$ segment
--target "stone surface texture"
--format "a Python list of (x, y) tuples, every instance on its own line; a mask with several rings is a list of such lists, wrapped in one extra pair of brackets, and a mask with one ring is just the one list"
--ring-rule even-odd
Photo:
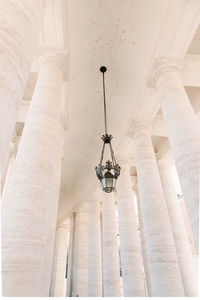
[(73, 278), (72, 297), (87, 297), (88, 295), (88, 203), (86, 202), (85, 204), (80, 207), (76, 214), (75, 232), (74, 245), (74, 252), (73, 257), (74, 255), (73, 264)]
[(104, 291), (104, 297), (121, 297), (120, 282), (120, 275), (119, 258), (119, 254), (117, 236), (116, 226), (115, 203), (115, 198), (113, 193), (106, 193), (102, 191), (102, 233), (103, 255), (103, 269)]
[(90, 198), (89, 203), (89, 217), (88, 240), (88, 297), (102, 297), (102, 264), (101, 241), (101, 235), (100, 212), (100, 197), (98, 191)]
[(168, 210), (172, 228), (178, 257), (179, 261), (181, 275), (185, 293), (186, 297), (196, 297), (197, 295), (198, 280), (196, 267), (187, 235), (182, 214), (179, 205), (178, 200), (173, 182), (171, 175), (171, 163), (168, 161), (164, 161), (158, 160), (158, 167), (162, 185)]
[(70, 217), (70, 233), (69, 240), (68, 257), (68, 266), (67, 277), (67, 281), (66, 296), (68, 297), (72, 296), (72, 287), (73, 281), (72, 283), (73, 275), (73, 262), (74, 244), (74, 239), (75, 223), (75, 219), (76, 217), (74, 212)]
[(149, 265), (149, 269), (151, 284), (152, 296), (169, 296), (184, 296), (184, 292), (180, 273), (178, 260), (169, 218), (158, 170), (151, 139), (151, 128), (150, 124), (136, 121), (134, 127), (133, 136), (135, 143), (135, 152), (138, 181), (141, 204), (144, 226), (144, 230), (147, 256)]
[(0, 99), (1, 97), (0, 106), (0, 170), (2, 170), (15, 125), (19, 108), (23, 95), (25, 86), (30, 70), (34, 52), (36, 48), (41, 23), (45, 4), (45, 0), (2, 0), (0, 3), (0, 46), (1, 50), (0, 61)]
[(182, 83), (180, 75), (180, 67), (178, 59), (162, 58), (157, 60), (156, 59), (154, 69), (153, 78), (158, 89), (161, 107), (165, 122), (171, 148), (182, 188), (184, 198), (188, 212), (197, 248), (199, 245), (199, 189), (200, 171), (199, 173), (200, 165), (200, 125), (194, 112)]
[(150, 296), (152, 295), (151, 288), (150, 274), (148, 262), (146, 247), (145, 237), (144, 230), (144, 226), (142, 213), (141, 204), (138, 187), (138, 183), (137, 176), (131, 176), (132, 181), (133, 185), (133, 190), (135, 191), (137, 200), (138, 217), (140, 234), (141, 244), (142, 255), (143, 263), (145, 274), (145, 281), (146, 285), (147, 295)]
[(122, 159), (117, 161), (121, 167), (121, 171), (120, 176), (117, 183), (117, 192), (118, 222), (119, 231), (120, 247), (120, 252), (122, 268), (123, 292), (125, 297), (140, 297), (145, 296), (145, 291), (143, 266), (140, 248), (139, 241), (136, 218), (136, 214), (134, 204), (134, 195), (132, 189), (130, 174), (130, 168), (129, 161), (123, 160)]
[[(41, 66), (33, 97), (16, 158), (11, 176), (2, 201), (2, 250), (3, 292), (3, 296), (34, 296), (49, 295), (49, 287), (47, 283), (45, 292), (42, 284), (46, 266), (44, 263), (47, 255), (53, 260), (53, 249), (55, 232), (60, 181), (61, 163), (61, 146), (62, 144), (60, 132), (60, 115), (61, 95), (63, 80), (63, 71), (62, 66), (57, 63), (65, 58), (55, 56), (45, 61)], [(46, 254), (46, 247), (49, 247), (49, 252)], [(50, 274), (46, 274), (49, 276), (49, 286), (50, 284)]]
[(54, 293), (54, 297), (64, 297), (66, 292), (64, 288), (65, 286), (66, 263), (67, 255), (67, 251), (69, 239), (69, 224), (59, 224), (57, 227), (56, 231), (55, 250), (56, 261), (55, 268), (55, 280)]

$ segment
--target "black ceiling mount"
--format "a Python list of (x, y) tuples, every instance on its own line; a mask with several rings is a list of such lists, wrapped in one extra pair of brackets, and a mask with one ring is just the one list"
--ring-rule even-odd
[(103, 67), (100, 67), (100, 71), (103, 73), (104, 73), (108, 70), (107, 69), (105, 66), (101, 66)]

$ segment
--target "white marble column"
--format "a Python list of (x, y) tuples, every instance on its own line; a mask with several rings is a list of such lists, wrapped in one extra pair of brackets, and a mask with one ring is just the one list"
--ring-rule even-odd
[[(50, 295), (51, 291), (50, 287), (51, 283), (51, 279), (53, 264), (54, 255), (55, 241), (56, 226), (57, 218), (57, 212), (58, 202), (53, 200), (52, 205), (49, 205), (49, 220), (47, 232), (47, 236), (45, 248), (45, 255), (43, 261), (43, 273), (41, 277), (41, 296), (46, 296), (48, 292)], [(61, 144), (60, 145), (60, 161), (58, 167), (61, 171), (61, 166), (64, 156), (63, 158), (64, 151), (63, 146), (64, 140), (64, 136), (67, 125), (67, 121), (64, 117), (63, 111), (62, 106), (60, 107), (61, 111), (58, 125), (59, 125), (58, 131), (58, 135), (60, 139)], [(59, 195), (60, 189), (58, 189), (58, 193), (55, 199), (59, 199)]]
[(72, 289), (73, 281), (72, 283), (73, 275), (73, 263), (74, 259), (73, 255), (74, 251), (74, 239), (75, 223), (75, 219), (76, 217), (74, 211), (70, 218), (70, 234), (69, 241), (68, 258), (68, 262), (67, 279), (67, 284), (66, 295), (67, 297), (71, 297), (72, 295)]
[(103, 271), (103, 229), (102, 214), (102, 199), (101, 197), (100, 208), (101, 212), (100, 213), (100, 220), (101, 236), (101, 249), (102, 265), (102, 297), (104, 297), (104, 280), (103, 276), (104, 278)]
[(137, 200), (138, 218), (139, 223), (140, 237), (141, 241), (142, 255), (144, 268), (145, 276), (145, 280), (147, 292), (147, 296), (148, 294), (149, 298), (152, 294), (151, 289), (151, 285), (149, 268), (147, 256), (146, 246), (144, 230), (144, 226), (142, 213), (140, 197), (139, 198), (138, 183), (137, 176), (131, 176), (132, 181), (133, 185), (133, 190), (135, 191)]
[(182, 196), (178, 196), (179, 208), (180, 208), (186, 230), (187, 236), (189, 240), (189, 242), (191, 249), (193, 255), (198, 255), (198, 253), (196, 245), (194, 241), (194, 236), (192, 231), (190, 222), (188, 217), (187, 210), (185, 206), (185, 204), (184, 200)]
[(5, 185), (5, 188), (8, 183), (11, 173), (12, 169), (16, 156), (17, 151), (17, 147), (16, 143), (11, 143), (9, 149), (8, 155), (7, 156), (5, 164), (4, 162), (4, 167), (2, 172), (1, 185), (1, 193), (3, 194), (4, 187)]
[(18, 110), (23, 96), (25, 86), (30, 70), (32, 60), (38, 37), (44, 9), (45, 1), (43, 0), (2, 0), (0, 3), (0, 47), (1, 51), (0, 60), (0, 72), (1, 76), (0, 81), (0, 147), (0, 171), (4, 163), (12, 136), (17, 117)]
[(135, 122), (133, 127), (130, 130), (130, 134), (134, 138), (135, 146), (135, 155), (139, 189), (143, 219), (147, 255), (149, 267), (152, 295), (154, 297), (169, 297), (184, 296), (184, 292), (180, 273), (178, 259), (174, 242), (171, 226), (165, 201), (154, 152), (151, 139), (151, 126), (147, 123), (139, 122)]
[(101, 244), (100, 209), (100, 199), (99, 190), (96, 190), (89, 200), (89, 217), (88, 240), (88, 297), (102, 297), (102, 261), (101, 248)]
[[(52, 54), (44, 57), (41, 63), (39, 75), (23, 132), (16, 159), (14, 164), (12, 173), (2, 201), (2, 246), (3, 294), (5, 296), (41, 296), (41, 285), (43, 274), (43, 263), (44, 261), (49, 227), (53, 218), (56, 222), (60, 181), (62, 136), (60, 134), (60, 112), (61, 99), (65, 61), (66, 59), (64, 55), (56, 54)], [(48, 289), (46, 296), (50, 293)], [(54, 216), (51, 215), (54, 210)]]
[(74, 245), (74, 249), (73, 270), (73, 278), (72, 297), (87, 297), (88, 295), (88, 202), (85, 202), (79, 209), (76, 214), (75, 232)]
[(197, 247), (199, 246), (199, 191), (200, 169), (200, 125), (197, 119), (181, 81), (179, 63), (171, 59), (163, 58), (157, 60), (155, 63), (153, 77), (154, 81), (159, 93), (161, 107), (166, 126), (171, 147), (184, 197), (192, 229), (194, 234)]
[(120, 245), (120, 249), (122, 269), (123, 291), (125, 297), (140, 297), (145, 296), (144, 276), (142, 259), (139, 242), (138, 234), (137, 229), (136, 214), (134, 204), (134, 198), (131, 181), (130, 174), (130, 168), (129, 161), (120, 159), (118, 162), (121, 167), (121, 173), (118, 179), (117, 184), (117, 192), (118, 220), (119, 231)]
[(103, 251), (103, 268), (104, 290), (104, 297), (120, 297), (121, 293), (120, 286), (120, 275), (119, 258), (119, 254), (117, 238), (116, 224), (115, 205), (115, 201), (114, 192), (108, 193), (102, 191), (102, 229)]
[(69, 225), (67, 221), (57, 225), (56, 233), (55, 248), (56, 263), (55, 264), (55, 274), (54, 293), (54, 297), (64, 297), (65, 295), (65, 281), (66, 267), (67, 251), (69, 240)]
[(167, 206), (173, 231), (176, 249), (179, 260), (180, 268), (185, 294), (185, 296), (190, 297), (196, 297), (198, 288), (197, 272), (196, 268), (189, 243), (189, 240), (187, 236), (186, 230), (181, 212), (176, 194), (175, 188), (173, 182), (171, 175), (171, 162), (167, 161), (158, 160), (158, 167), (163, 189), (165, 195), (165, 199)]

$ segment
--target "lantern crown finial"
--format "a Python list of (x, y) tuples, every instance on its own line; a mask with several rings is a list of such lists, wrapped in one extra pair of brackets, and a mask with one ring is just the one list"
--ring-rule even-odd
[(106, 144), (111, 142), (112, 138), (113, 138), (112, 135), (110, 135), (106, 134), (101, 137), (101, 138)]

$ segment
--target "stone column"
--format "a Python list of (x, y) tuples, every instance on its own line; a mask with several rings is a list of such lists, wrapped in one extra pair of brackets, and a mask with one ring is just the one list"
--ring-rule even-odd
[(196, 268), (189, 243), (183, 219), (176, 194), (175, 188), (173, 182), (171, 175), (171, 163), (168, 161), (164, 161), (158, 160), (158, 166), (161, 180), (167, 206), (173, 231), (176, 249), (179, 260), (180, 268), (185, 294), (185, 296), (190, 297), (196, 297), (197, 295), (198, 282), (197, 277), (197, 272)]
[(101, 209), (100, 216), (100, 220), (101, 236), (101, 249), (102, 265), (102, 297), (104, 297), (104, 285), (103, 270), (103, 229), (102, 214), (102, 200), (101, 198), (100, 207), (100, 211)]
[(74, 246), (74, 250), (73, 271), (73, 280), (72, 297), (87, 297), (88, 295), (88, 204), (86, 201), (86, 203), (82, 205), (76, 214), (75, 235)]
[(188, 217), (187, 210), (185, 206), (185, 203), (183, 197), (179, 195), (178, 197), (179, 207), (180, 208), (184, 223), (186, 230), (187, 236), (189, 240), (189, 242), (191, 249), (193, 255), (198, 255), (198, 253), (196, 245), (194, 241), (194, 236), (192, 231), (190, 222)]
[(120, 249), (122, 269), (122, 274), (124, 297), (141, 297), (145, 296), (144, 276), (143, 269), (142, 259), (140, 249), (137, 229), (136, 214), (134, 204), (134, 198), (131, 181), (130, 174), (130, 170), (129, 161), (120, 159), (118, 162), (121, 167), (121, 173), (119, 178), (117, 182), (118, 216), (119, 235), (120, 241)]
[(103, 268), (104, 290), (104, 297), (121, 297), (120, 282), (120, 277), (119, 256), (116, 226), (115, 203), (115, 198), (113, 193), (106, 193), (102, 191), (102, 224), (103, 254)]
[[(60, 134), (60, 109), (65, 60), (64, 55), (46, 55), (41, 65), (39, 75), (25, 125), (11, 176), (2, 201), (2, 244), (3, 296), (39, 296), (42, 294), (41, 289), (41, 285), (43, 273), (43, 263), (44, 261), (49, 227), (53, 218), (56, 223), (61, 167), (61, 155), (62, 137)], [(50, 293), (48, 289), (46, 296)], [(51, 215), (54, 210), (54, 216)]]
[(67, 255), (67, 251), (69, 239), (69, 224), (64, 222), (64, 223), (58, 225), (56, 231), (56, 236), (55, 247), (56, 251), (55, 256), (56, 256), (55, 271), (55, 276), (54, 293), (54, 297), (64, 297), (65, 295), (65, 289), (64, 291), (65, 284), (66, 264)]
[[(50, 212), (48, 227), (46, 243), (45, 250), (45, 255), (43, 261), (43, 273), (41, 277), (41, 296), (42, 296), (46, 297), (47, 293), (51, 294), (50, 284), (51, 286), (51, 278), (53, 266), (54, 251), (55, 245), (55, 235), (56, 231), (57, 213), (57, 208), (58, 204), (57, 201), (53, 201), (51, 206), (50, 204), (49, 207), (49, 214)], [(59, 125), (58, 135), (60, 138), (61, 143), (60, 152), (60, 164), (59, 168), (61, 169), (61, 165), (63, 160), (64, 151), (63, 147), (64, 141), (64, 135), (66, 128), (67, 124), (67, 120), (64, 117), (63, 110), (61, 104), (61, 110), (60, 117), (58, 125)], [(56, 199), (59, 199), (59, 195), (60, 189), (58, 189), (58, 193)]]
[(11, 142), (10, 147), (6, 161), (4, 164), (3, 173), (2, 171), (1, 186), (1, 193), (3, 194), (4, 187), (5, 185), (5, 188), (8, 183), (11, 173), (12, 169), (16, 156), (17, 151), (17, 147), (16, 143), (12, 143)]
[(102, 265), (101, 244), (101, 239), (100, 216), (100, 201), (98, 193), (98, 191), (96, 191), (89, 201), (89, 217), (88, 240), (88, 297), (102, 297)]
[(142, 213), (140, 197), (139, 198), (138, 183), (137, 176), (131, 176), (132, 181), (133, 185), (133, 190), (135, 191), (137, 200), (138, 218), (139, 223), (140, 237), (141, 241), (142, 255), (144, 268), (146, 285), (147, 293), (149, 297), (152, 296), (151, 287), (150, 275), (148, 262), (147, 255), (145, 238), (144, 231), (144, 226)]
[(2, 169), (7, 153), (12, 136), (17, 117), (18, 110), (23, 96), (25, 86), (30, 70), (32, 60), (38, 37), (43, 14), (45, 1), (43, 0), (2, 0), (0, 6), (0, 45), (1, 50), (0, 61), (0, 72), (1, 76), (0, 81), (0, 128), (0, 170)]
[(73, 263), (74, 257), (73, 259), (74, 247), (74, 240), (75, 222), (75, 213), (73, 213), (70, 218), (70, 237), (69, 241), (68, 258), (68, 262), (67, 279), (67, 288), (66, 295), (67, 297), (71, 297), (72, 295), (72, 287), (73, 281), (72, 283), (73, 273)]
[(135, 151), (136, 165), (142, 212), (143, 218), (146, 249), (150, 275), (152, 295), (154, 297), (169, 297), (184, 296), (184, 292), (180, 274), (179, 265), (170, 222), (162, 188), (154, 152), (151, 139), (151, 127), (148, 123), (136, 122), (130, 132), (134, 139), (135, 143)]
[(197, 247), (199, 246), (199, 202), (200, 158), (200, 125), (197, 119), (186, 93), (180, 78), (180, 67), (175, 60), (162, 58), (156, 61), (153, 76), (153, 78), (159, 93), (161, 107), (167, 130), (169, 139), (181, 185), (188, 213), (195, 239)]

